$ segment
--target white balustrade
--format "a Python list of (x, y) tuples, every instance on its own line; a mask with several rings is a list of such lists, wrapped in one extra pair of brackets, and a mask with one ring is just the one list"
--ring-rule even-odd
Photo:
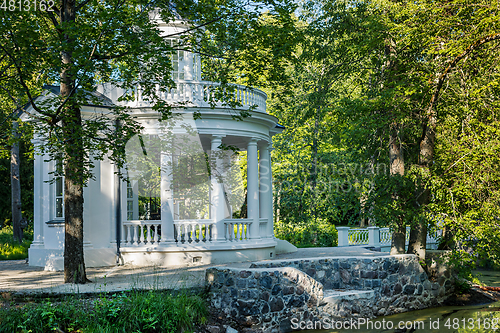
[(350, 245), (359, 245), (368, 244), (369, 240), (369, 236), (368, 229), (350, 229), (348, 234), (349, 244)]
[(380, 245), (383, 246), (390, 246), (392, 241), (392, 233), (389, 228), (380, 228)]
[[(203, 81), (195, 81), (177, 80), (177, 86), (174, 88), (163, 90), (158, 87), (156, 89), (161, 99), (167, 102), (185, 104), (186, 106), (211, 107), (213, 102), (216, 107), (224, 107), (222, 102), (218, 100), (216, 90), (219, 85), (218, 83)], [(257, 89), (251, 89), (245, 86), (233, 84), (234, 92), (228, 92), (234, 96), (229, 100), (232, 102), (238, 102), (242, 105), (236, 108), (247, 109), (254, 106), (256, 111), (262, 112), (266, 113), (266, 103), (267, 95), (263, 92)], [(139, 85), (135, 87), (134, 96), (134, 100), (120, 103), (129, 107), (145, 107), (150, 106), (150, 102), (143, 96), (141, 87)]]
[(225, 237), (226, 241), (234, 242), (247, 241), (250, 237), (250, 225), (252, 224), (251, 220), (247, 219), (224, 219), (225, 231)]
[(158, 245), (161, 238), (161, 220), (131, 220), (123, 222), (123, 228), (122, 239), (121, 243), (125, 246), (135, 246), (154, 245)]
[(177, 244), (186, 244), (207, 243), (211, 242), (216, 238), (214, 234), (215, 228), (215, 223), (211, 220), (207, 220), (202, 219), (198, 220), (174, 220), (174, 226), (175, 230), (174, 235), (174, 239)]
[[(189, 244), (193, 245), (200, 244), (210, 244), (217, 239), (217, 234), (216, 223), (212, 220), (200, 219), (202, 220), (174, 220), (173, 226), (174, 234), (174, 244), (180, 245), (185, 244)], [(123, 222), (123, 231), (122, 235), (121, 246), (126, 247), (135, 247), (151, 245), (159, 246), (162, 239), (161, 220), (131, 220)], [(248, 219), (224, 219), (219, 222), (223, 228), (222, 242), (245, 242), (250, 240), (252, 220)], [(267, 219), (260, 219), (261, 226), (260, 231), (267, 232)]]
[[(390, 246), (392, 241), (392, 232), (389, 228), (369, 227), (366, 229), (343, 227), (337, 227), (338, 235), (338, 247), (353, 245), (360, 245), (381, 246), (383, 247)], [(438, 241), (442, 234), (442, 230), (437, 230), (427, 235), (427, 248), (437, 248)], [(406, 246), (409, 243), (410, 227), (406, 227)]]

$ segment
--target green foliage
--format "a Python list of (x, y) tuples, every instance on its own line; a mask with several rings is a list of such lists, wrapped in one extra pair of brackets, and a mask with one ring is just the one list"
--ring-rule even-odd
[(181, 294), (174, 296), (168, 293), (159, 291), (150, 291), (148, 292), (134, 292), (128, 295), (124, 293), (101, 297), (94, 299), (80, 299), (75, 296), (60, 302), (56, 302), (48, 300), (42, 303), (34, 303), (10, 309), (0, 309), (0, 332), (52, 332), (56, 330), (61, 330), (67, 332), (140, 332), (144, 333), (153, 332), (171, 332), (188, 331), (205, 322), (208, 312), (205, 302), (200, 296)]
[(12, 226), (4, 226), (0, 231), (0, 260), (13, 260), (24, 259), (28, 257), (28, 250), (32, 242), (33, 238), (33, 231), (31, 226), (24, 230), (23, 237), (23, 241), (21, 244), (14, 242), (13, 237), (13, 231)]
[[(498, 1), (442, 1), (398, 2), (381, 0), (345, 1), (303, 1), (300, 13), (301, 41), (287, 69), (288, 82), (271, 94), (270, 109), (287, 129), (275, 138), (274, 167), (273, 172), (276, 180), (275, 207), (280, 222), (298, 226), (319, 218), (338, 224), (357, 223), (364, 217), (381, 226), (431, 224), (432, 228), (446, 228), (448, 236), (442, 239), (453, 251), (453, 262), (468, 272), (477, 264), (499, 267), (500, 259), (500, 205), (498, 156), (500, 131), (500, 101), (498, 55), (500, 15)], [(338, 170), (344, 166), (389, 165), (389, 145), (391, 137), (396, 139), (404, 154), (404, 176), (389, 175), (389, 168), (384, 172), (339, 174), (329, 171), (327, 178), (316, 170)], [(430, 163), (426, 164), (421, 154), (424, 134), (434, 130), (431, 119), (436, 120), (436, 138)], [(338, 178), (358, 190), (341, 193), (321, 189), (334, 187)], [(446, 72), (442, 87), (437, 79)]]
[[(29, 220), (33, 220), (33, 181), (34, 177), (33, 166), (33, 147), (30, 141), (32, 134), (32, 130), (30, 124), (21, 124), (22, 137), (20, 143), (20, 156), (21, 160), (20, 171), (22, 212), (23, 217)], [(0, 197), (4, 198), (0, 203), (0, 228), (5, 225), (10, 225), (12, 217), (11, 210), (11, 195), (10, 162), (10, 150), (4, 149), (0, 151)], [(4, 129), (7, 133), (6, 123)]]
[(319, 220), (321, 221), (298, 224), (280, 222), (275, 225), (275, 234), (277, 238), (285, 240), (300, 248), (315, 247), (333, 247), (338, 245), (338, 235), (335, 226), (327, 222)]

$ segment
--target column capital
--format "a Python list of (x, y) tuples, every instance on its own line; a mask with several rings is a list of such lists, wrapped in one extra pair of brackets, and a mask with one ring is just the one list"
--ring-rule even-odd
[(225, 135), (216, 134), (211, 136), (211, 141), (220, 140), (222, 140), (223, 137), (225, 137)]
[(258, 139), (256, 138), (251, 138), (248, 143), (248, 146), (256, 146), (258, 141)]
[(263, 141), (258, 144), (260, 150), (261, 149), (268, 149), (269, 151), (273, 150), (272, 143), (273, 142)]

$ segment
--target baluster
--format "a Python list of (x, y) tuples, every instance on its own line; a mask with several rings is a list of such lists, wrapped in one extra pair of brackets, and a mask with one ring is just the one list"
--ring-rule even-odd
[(229, 223), (226, 223), (225, 226), (226, 231), (225, 240), (228, 241), (230, 240), (230, 234), (229, 232), (230, 228)]
[(211, 241), (214, 241), (212, 240), (217, 239), (218, 235), (217, 234), (217, 229), (215, 228), (215, 224), (212, 224), (211, 227)]
[(146, 230), (147, 234), (146, 236), (147, 244), (151, 244), (151, 233), (150, 235), (151, 228), (150, 230), (151, 225), (149, 224), (146, 225)]
[(144, 235), (144, 225), (141, 224), (140, 227), (140, 239), (141, 245), (144, 245), (144, 240), (145, 242)]
[(180, 226), (178, 224), (174, 224), (175, 232), (175, 240), (176, 242), (180, 242)]
[(134, 225), (132, 226), (133, 228), (134, 233), (133, 238), (133, 243), (134, 245), (138, 245), (139, 237), (138, 229), (139, 227), (138, 225)]
[(154, 227), (154, 234), (153, 241), (156, 245), (158, 242), (158, 224), (155, 224)]
[(127, 230), (127, 243), (128, 245), (132, 245), (132, 240), (131, 225), (128, 225), (126, 226)]
[(242, 239), (242, 225), (241, 223), (237, 223), (237, 241), (241, 241)]

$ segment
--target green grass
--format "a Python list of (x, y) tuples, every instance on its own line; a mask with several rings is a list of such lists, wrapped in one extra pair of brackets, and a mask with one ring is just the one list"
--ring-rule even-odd
[(22, 245), (18, 243), (13, 241), (13, 231), (12, 226), (4, 226), (0, 231), (0, 260), (13, 260), (24, 259), (28, 257), (28, 249), (32, 242), (33, 236), (32, 231), (27, 230), (24, 232)]
[(0, 333), (54, 332), (54, 331), (91, 333), (118, 332), (148, 333), (157, 332), (188, 332), (206, 322), (208, 311), (205, 300), (197, 295), (188, 295), (184, 293), (173, 295), (167, 292), (155, 291), (142, 292), (136, 291), (129, 294), (122, 293), (91, 299), (81, 299), (76, 295), (69, 297), (65, 300), (56, 302), (48, 300), (40, 303), (33, 303), (7, 309), (0, 309)]

